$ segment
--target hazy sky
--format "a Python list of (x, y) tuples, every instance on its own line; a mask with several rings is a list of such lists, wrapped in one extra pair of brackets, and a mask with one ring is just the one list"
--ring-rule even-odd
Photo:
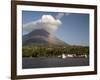
[[(46, 18), (48, 20), (46, 21), (49, 25), (50, 23), (49, 28), (52, 23), (53, 27), (55, 25), (57, 28), (57, 30), (56, 30), (52, 33), (60, 39), (64, 41), (69, 44), (74, 45), (79, 45), (88, 46), (89, 44), (89, 14), (85, 14), (73, 13), (66, 13), (50, 12), (44, 12), (28, 11), (22, 11), (22, 24), (25, 25), (32, 22), (33, 24), (35, 21), (35, 26), (36, 24), (36, 23), (43, 24), (43, 22)], [(23, 33), (24, 35), (27, 31), (24, 30), (24, 27), (23, 29)], [(48, 16), (45, 15), (50, 15)], [(56, 26), (60, 26), (58, 27)]]

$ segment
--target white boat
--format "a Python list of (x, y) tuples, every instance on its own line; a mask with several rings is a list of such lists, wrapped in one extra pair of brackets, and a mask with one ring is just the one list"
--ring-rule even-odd
[(67, 57), (73, 57), (73, 55), (69, 54), (68, 53)]
[(64, 54), (62, 54), (62, 58), (65, 59), (66, 57), (66, 55)]

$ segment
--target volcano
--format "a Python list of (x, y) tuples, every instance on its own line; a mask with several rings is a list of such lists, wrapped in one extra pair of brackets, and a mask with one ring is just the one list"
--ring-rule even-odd
[(36, 44), (40, 45), (39, 44), (47, 45), (51, 44), (49, 45), (69, 45), (63, 41), (59, 39), (55, 36), (46, 31), (47, 30), (41, 29), (37, 29), (35, 30), (34, 30), (28, 34), (23, 36), (23, 45), (29, 45)]

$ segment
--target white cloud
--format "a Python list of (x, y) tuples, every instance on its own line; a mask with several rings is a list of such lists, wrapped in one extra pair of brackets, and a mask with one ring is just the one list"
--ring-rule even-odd
[(56, 19), (51, 15), (44, 15), (41, 17), (42, 18), (36, 21), (31, 22), (23, 25), (23, 30), (27, 32), (29, 32), (36, 29), (44, 29), (49, 32), (51, 33), (57, 30), (61, 23), (62, 22), (58, 19)]
[(61, 19), (64, 15), (64, 13), (58, 13), (58, 16), (57, 14), (56, 19)]
[(61, 19), (64, 15), (67, 16), (71, 13), (58, 13), (58, 15), (56, 15), (56, 19)]

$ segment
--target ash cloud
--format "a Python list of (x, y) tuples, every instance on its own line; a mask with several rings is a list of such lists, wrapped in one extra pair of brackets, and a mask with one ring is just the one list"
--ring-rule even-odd
[(61, 24), (61, 22), (59, 18), (56, 18), (56, 19), (51, 15), (43, 15), (40, 19), (29, 23), (23, 25), (23, 30), (27, 32), (30, 32), (36, 29), (43, 29), (49, 32), (50, 33), (55, 32)]

